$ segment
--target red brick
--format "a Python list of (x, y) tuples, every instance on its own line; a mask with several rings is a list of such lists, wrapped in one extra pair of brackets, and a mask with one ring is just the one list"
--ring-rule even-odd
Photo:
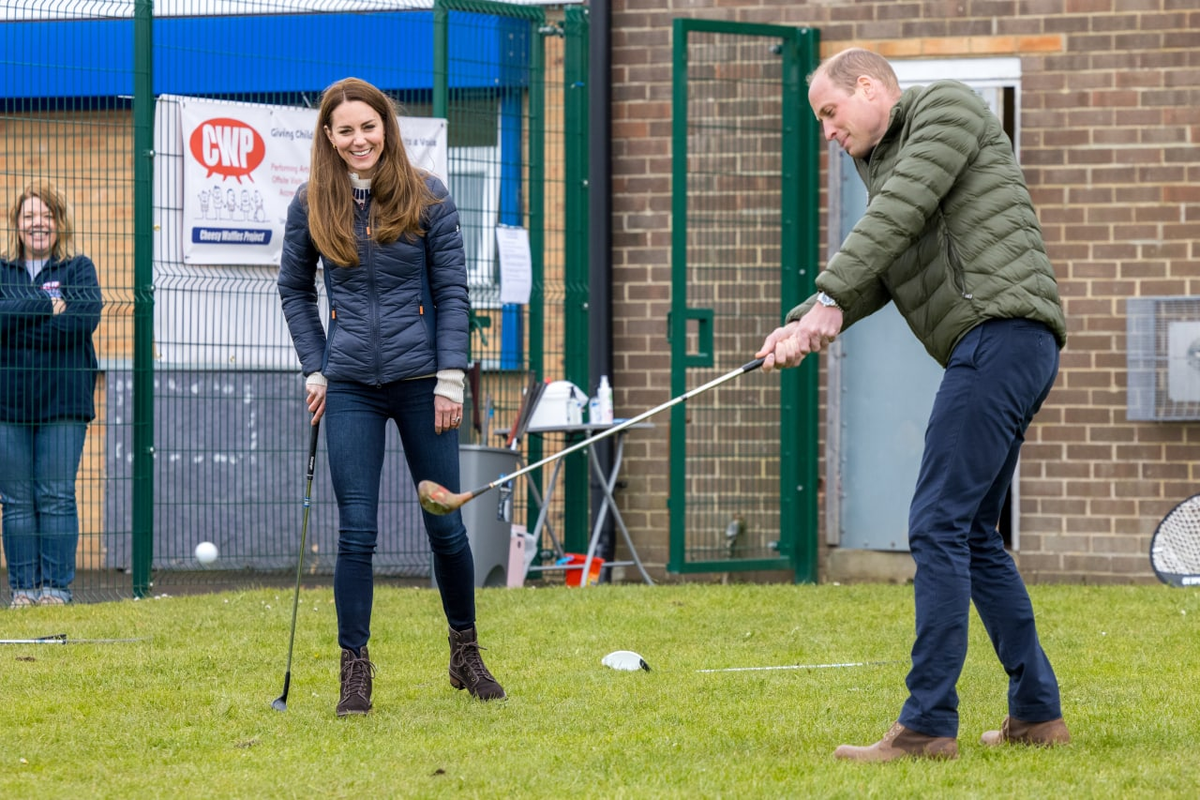
[[(614, 145), (615, 169), (629, 202), (615, 198), (614, 264), (654, 265), (667, 275), (670, 263), (669, 142), (670, 51), (662, 44), (674, 17), (720, 8), (725, 18), (820, 25), (825, 56), (852, 42), (907, 56), (953, 53), (1020, 55), (1023, 69), (1021, 124), (1022, 160), (1067, 306), (1072, 339), (1063, 357), (1059, 380), (1023, 450), (1023, 479), (1062, 496), (1032, 496), (1023, 503), (1021, 568), (1045, 581), (1102, 583), (1152, 580), (1133, 534), (1147, 535), (1166, 510), (1145, 501), (1131, 508), (1118, 493), (1178, 492), (1200, 481), (1197, 427), (1125, 421), (1123, 297), (1151, 293), (1200, 294), (1200, 205), (1195, 148), (1200, 138), (1200, 104), (1194, 96), (1200, 61), (1193, 34), (1200, 15), (1192, 12), (1186, 27), (1173, 22), (1194, 7), (1183, 0), (1121, 0), (1119, 15), (1110, 0), (1023, 0), (1015, 3), (967, 4), (968, 9), (999, 8), (990, 38), (979, 24), (988, 20), (945, 0), (884, 5), (836, 0), (779, 6), (755, 0), (683, 5), (627, 0), (614, 7), (614, 40), (626, 45), (614, 54), (614, 76), (638, 86), (614, 87), (614, 118), (622, 125), (649, 120), (641, 137), (623, 135)], [(662, 278), (655, 272), (619, 295), (616, 311), (624, 343), (649, 351), (663, 347), (664, 321), (621, 317), (661, 313), (646, 301), (667, 299), (648, 292)], [(665, 502), (653, 514), (637, 515), (639, 551), (665, 559)], [(631, 378), (622, 383), (664, 400), (667, 371), (623, 359)], [(626, 466), (657, 477), (665, 474), (662, 449), (644, 448)], [(1043, 531), (1085, 533), (1087, 553), (1060, 552), (1064, 539), (1040, 535)], [(652, 115), (630, 107), (648, 100), (659, 104)], [(1078, 36), (1079, 24), (1097, 16), (1090, 33)], [(1104, 506), (1088, 493), (1105, 489), (1110, 495)], [(1088, 99), (1064, 103), (1063, 89)], [(870, 36), (900, 35), (904, 40), (870, 41)], [(1158, 427), (1174, 427), (1175, 433), (1154, 439)], [(1130, 55), (1125, 43), (1151, 46)], [(827, 196), (822, 182), (822, 220)]]

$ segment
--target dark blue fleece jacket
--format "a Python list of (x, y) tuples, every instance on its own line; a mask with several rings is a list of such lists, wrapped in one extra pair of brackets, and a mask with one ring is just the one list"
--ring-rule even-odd
[[(32, 281), (23, 263), (0, 260), (0, 421), (12, 423), (40, 423), (66, 420), (89, 421), (95, 417), (94, 394), (98, 364), (92, 336), (101, 319), (102, 297), (95, 267), (88, 257), (81, 255), (64, 260), (51, 260)], [(60, 295), (66, 303), (66, 311), (54, 316), (51, 299)]]

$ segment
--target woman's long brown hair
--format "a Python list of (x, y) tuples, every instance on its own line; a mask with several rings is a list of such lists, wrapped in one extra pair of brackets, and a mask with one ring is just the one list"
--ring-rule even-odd
[(312, 144), (311, 171), (307, 189), (309, 232), (318, 250), (339, 266), (358, 266), (359, 260), (354, 228), (354, 202), (347, 164), (336, 151), (326, 132), (332, 125), (332, 112), (345, 102), (362, 101), (379, 113), (384, 129), (383, 149), (371, 180), (372, 203), (369, 223), (372, 239), (384, 245), (405, 236), (415, 240), (425, 234), (421, 226), (422, 213), (427, 206), (437, 201), (425, 184), (424, 173), (410, 162), (401, 139), (396, 109), (390, 98), (372, 84), (357, 78), (349, 77), (333, 83), (324, 91)]

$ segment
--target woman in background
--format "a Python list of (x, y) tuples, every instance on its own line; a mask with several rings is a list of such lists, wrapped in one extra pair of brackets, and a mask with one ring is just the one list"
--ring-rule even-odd
[(9, 242), (0, 269), (0, 454), (0, 501), (3, 505), (2, 538), (14, 608), (71, 603), (79, 529), (75, 487), (88, 424), (94, 417), (94, 394), (98, 365), (92, 338), (100, 319), (102, 300), (95, 267), (89, 257), (74, 252), (72, 212), (63, 193), (47, 180), (29, 183), (8, 211)]
[[(330, 472), (339, 510), (339, 538), (334, 583), (341, 662), (338, 716), (369, 712), (374, 666), (367, 655), (373, 594), (372, 559), (378, 535), (378, 507), (386, 428), (390, 420), (397, 425), (414, 485), (428, 478), (457, 492), (459, 481), (459, 437), (468, 349), (468, 296), (464, 251), (456, 206), (441, 181), (411, 165), (404, 149), (393, 104), (379, 89), (359, 79), (346, 78), (325, 89), (313, 138), (310, 181), (298, 191), (288, 211), (279, 280), (282, 305), (306, 381), (306, 397), (313, 424), (325, 416)], [(474, 565), (460, 511), (440, 517), (421, 511), (434, 558), (434, 570), (449, 628), (450, 684), (481, 700), (504, 699), (505, 692), (483, 664), (475, 630)], [(331, 311), (328, 332), (321, 326), (315, 281), (318, 258), (325, 264), (324, 278)]]

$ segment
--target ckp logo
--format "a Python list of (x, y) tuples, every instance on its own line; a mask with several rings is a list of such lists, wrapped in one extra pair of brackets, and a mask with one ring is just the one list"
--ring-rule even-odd
[(238, 120), (227, 118), (216, 118), (205, 121), (195, 128), (190, 138), (189, 147), (194, 158), (208, 169), (205, 178), (217, 173), (225, 177), (236, 177), (240, 184), (242, 175), (251, 180), (250, 173), (260, 165), (265, 157), (265, 142), (255, 129)]

